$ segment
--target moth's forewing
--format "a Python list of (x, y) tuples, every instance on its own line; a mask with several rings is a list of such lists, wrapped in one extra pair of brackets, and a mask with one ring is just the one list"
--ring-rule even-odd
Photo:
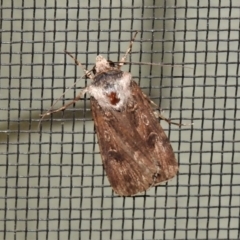
[(171, 145), (169, 141), (158, 120), (153, 112), (149, 98), (145, 95), (137, 84), (133, 81), (132, 88), (133, 98), (138, 107), (134, 113), (137, 114), (138, 124), (136, 127), (138, 132), (142, 138), (142, 141), (145, 142), (145, 145), (152, 158), (154, 164), (160, 167), (160, 171), (157, 175), (153, 185), (157, 185), (162, 182), (174, 177), (178, 171), (178, 165)]
[(149, 99), (145, 96), (137, 84), (133, 80), (130, 87), (132, 95), (125, 108), (120, 111), (103, 109), (98, 103), (95, 98), (91, 97), (91, 104), (93, 117), (98, 138), (100, 150), (104, 167), (110, 183), (113, 189), (118, 195), (125, 196), (131, 196), (146, 190), (150, 187), (157, 185), (175, 176), (178, 170), (178, 166), (172, 148), (168, 139), (153, 112), (151, 106)]

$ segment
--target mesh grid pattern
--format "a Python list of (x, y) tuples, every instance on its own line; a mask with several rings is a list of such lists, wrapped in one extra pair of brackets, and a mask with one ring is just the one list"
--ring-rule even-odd
[[(155, 0), (109, 1), (20, 1), (2, 1), (0, 3), (0, 45), (0, 192), (0, 239), (185, 239), (240, 239), (239, 220), (240, 136), (239, 111), (239, 26), (240, 4), (239, 0), (225, 1), (194, 0), (190, 1)], [(57, 98), (84, 73), (64, 54), (65, 49), (77, 56), (78, 60), (89, 69), (93, 66), (96, 55), (100, 54), (116, 62), (125, 53), (134, 30), (140, 30), (133, 46), (132, 54), (128, 57), (130, 62), (162, 62), (164, 66), (138, 65), (130, 64), (124, 67), (124, 71), (130, 71), (145, 93), (164, 110), (164, 115), (177, 122), (194, 123), (193, 127), (189, 126), (180, 128), (161, 122), (170, 139), (180, 166), (179, 175), (167, 183), (151, 189), (144, 195), (127, 198), (118, 197), (113, 192), (103, 169), (90, 109), (88, 96), (63, 112), (55, 114), (43, 120), (38, 130), (39, 114), (46, 111)], [(60, 107), (75, 96), (89, 82), (83, 79), (53, 107)]]

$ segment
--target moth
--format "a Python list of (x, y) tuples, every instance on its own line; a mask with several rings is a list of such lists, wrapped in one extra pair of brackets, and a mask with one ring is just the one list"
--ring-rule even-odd
[[(109, 181), (115, 193), (121, 196), (132, 196), (145, 191), (150, 188), (158, 185), (174, 177), (178, 171), (178, 164), (175, 158), (173, 150), (168, 138), (160, 125), (152, 107), (152, 102), (142, 91), (138, 85), (132, 78), (131, 73), (122, 71), (121, 68), (126, 61), (127, 56), (130, 52), (132, 48), (133, 42), (138, 32), (136, 32), (130, 43), (129, 47), (125, 54), (117, 64), (104, 58), (100, 55), (96, 57), (96, 63), (92, 70), (88, 71), (84, 69), (86, 77), (91, 79), (92, 83), (80, 92), (74, 100), (66, 105), (56, 110), (51, 110), (41, 116), (44, 117), (53, 113), (64, 110), (69, 106), (79, 100), (87, 92), (90, 96), (92, 114), (98, 139), (100, 151), (104, 167)], [(71, 54), (67, 52), (75, 61), (76, 65), (82, 66)], [(161, 118), (166, 119), (160, 115)]]

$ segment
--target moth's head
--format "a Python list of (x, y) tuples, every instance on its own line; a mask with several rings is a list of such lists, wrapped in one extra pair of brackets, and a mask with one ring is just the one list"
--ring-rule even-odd
[(94, 75), (97, 74), (110, 71), (116, 69), (115, 65), (112, 61), (108, 60), (106, 60), (103, 56), (99, 55), (96, 58), (96, 63), (93, 69), (93, 71), (92, 69)]

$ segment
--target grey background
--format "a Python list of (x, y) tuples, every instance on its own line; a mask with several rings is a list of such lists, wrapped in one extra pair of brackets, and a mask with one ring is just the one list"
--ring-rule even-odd
[[(239, 86), (238, 82), (239, 70), (239, 14), (240, 4), (238, 0), (223, 1), (90, 1), (24, 1), (14, 1), (1, 2), (0, 98), (0, 239), (239, 239), (239, 177), (240, 173), (239, 148)], [(130, 71), (142, 88), (164, 111), (164, 115), (177, 122), (194, 123), (193, 127), (188, 126), (180, 128), (160, 122), (170, 138), (180, 166), (180, 171), (177, 177), (159, 187), (150, 189), (146, 194), (133, 198), (124, 198), (116, 196), (113, 192), (103, 170), (87, 97), (63, 113), (56, 114), (44, 120), (38, 130), (39, 114), (49, 109), (54, 99), (58, 99), (66, 89), (82, 76), (82, 72), (62, 50), (66, 49), (74, 54), (89, 70), (94, 64), (96, 55), (101, 54), (116, 62), (126, 50), (134, 30), (140, 30), (133, 47), (130, 61), (143, 62), (161, 62), (163, 66), (130, 65), (124, 66), (124, 70)], [(53, 107), (58, 108), (77, 94), (88, 82), (83, 79)], [(176, 65), (171, 67), (166, 64)]]

